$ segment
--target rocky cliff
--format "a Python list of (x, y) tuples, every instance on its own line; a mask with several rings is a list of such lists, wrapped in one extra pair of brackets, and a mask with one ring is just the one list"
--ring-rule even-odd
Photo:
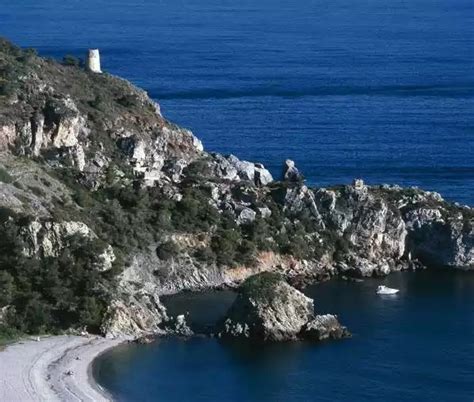
[[(282, 181), (275, 181), (264, 165), (204, 151), (200, 141), (189, 131), (169, 122), (161, 115), (159, 106), (142, 91), (126, 81), (107, 74), (94, 74), (71, 62), (62, 63), (38, 57), (34, 51), (20, 49), (2, 39), (0, 43), (0, 226), (1, 234), (0, 309), (8, 308), (9, 314), (2, 314), (2, 321), (26, 331), (50, 331), (56, 328), (85, 327), (111, 335), (152, 333), (160, 330), (168, 319), (159, 299), (160, 295), (227, 285), (236, 286), (251, 275), (264, 271), (279, 272), (295, 285), (325, 279), (338, 274), (361, 276), (385, 275), (393, 271), (429, 265), (461, 269), (474, 269), (474, 210), (468, 207), (445, 202), (439, 194), (395, 186), (367, 186), (361, 181), (329, 188), (308, 188), (294, 163), (288, 159)], [(47, 312), (32, 326), (23, 324), (31, 322), (39, 305)], [(53, 283), (51, 288), (40, 284)]]

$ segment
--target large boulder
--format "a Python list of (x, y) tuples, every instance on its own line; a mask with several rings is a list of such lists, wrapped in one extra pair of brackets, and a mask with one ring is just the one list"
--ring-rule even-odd
[(339, 324), (335, 316), (331, 319), (327, 316), (315, 316), (313, 300), (291, 286), (278, 274), (266, 272), (255, 275), (247, 279), (240, 287), (235, 301), (223, 322), (219, 323), (218, 332), (220, 337), (229, 338), (244, 338), (267, 341), (283, 341), (303, 339), (320, 340), (328, 338), (341, 338), (349, 335), (346, 329)]

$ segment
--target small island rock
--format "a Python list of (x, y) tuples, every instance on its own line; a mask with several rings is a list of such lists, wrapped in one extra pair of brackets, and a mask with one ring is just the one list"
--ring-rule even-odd
[(220, 337), (229, 338), (244, 338), (267, 341), (284, 341), (304, 339), (316, 340), (344, 338), (350, 335), (347, 329), (340, 324), (335, 316), (331, 315), (315, 316), (313, 300), (288, 284), (280, 275), (266, 272), (255, 275), (247, 279), (241, 286), (236, 300), (230, 309), (224, 321), (219, 324), (218, 333)]

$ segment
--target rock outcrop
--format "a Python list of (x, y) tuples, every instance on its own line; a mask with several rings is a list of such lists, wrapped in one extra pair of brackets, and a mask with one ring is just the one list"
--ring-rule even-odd
[[(9, 276), (19, 275), (16, 261), (24, 258), (39, 261), (59, 258), (74, 245), (76, 255), (69, 255), (72, 261), (81, 259), (81, 252), (87, 251), (89, 264), (98, 278), (80, 305), (90, 309), (82, 318), (88, 323), (107, 310), (100, 328), (110, 336), (143, 335), (162, 331), (168, 319), (159, 300), (159, 296), (187, 290), (201, 290), (224, 286), (237, 286), (251, 276), (265, 271), (280, 273), (291, 283), (300, 286), (340, 274), (352, 277), (384, 275), (394, 271), (429, 266), (474, 270), (474, 209), (444, 201), (439, 194), (395, 186), (368, 186), (359, 178), (351, 184), (324, 188), (311, 188), (304, 183), (302, 174), (291, 160), (286, 160), (282, 181), (274, 181), (269, 171), (261, 164), (205, 151), (202, 144), (193, 133), (166, 120), (155, 102), (143, 91), (126, 81), (107, 74), (92, 74), (78, 68), (43, 59), (0, 39), (0, 242)], [(288, 339), (305, 337), (303, 327), (312, 338), (338, 337), (343, 332), (331, 316), (314, 317), (311, 301), (283, 282), (278, 282), (276, 294), (284, 293), (295, 302), (289, 309), (276, 298), (268, 300), (271, 316), (261, 317), (248, 297), (246, 303), (255, 320), (229, 321), (225, 333), (252, 335), (256, 330), (261, 338)], [(18, 292), (12, 303), (18, 310), (25, 307)], [(87, 250), (77, 248), (78, 238), (87, 239)]]
[(289, 159), (288, 158), (285, 162), (283, 170), (283, 180), (291, 182), (299, 182), (304, 180), (304, 178), (296, 166), (294, 161)]
[(249, 277), (238, 290), (238, 297), (230, 309), (225, 320), (219, 325), (218, 336), (226, 338), (242, 338), (267, 341), (284, 341), (301, 339), (320, 340), (331, 338), (336, 339), (349, 336), (347, 329), (339, 324), (336, 317), (331, 315), (315, 316), (313, 301), (302, 293), (288, 284), (280, 275), (269, 273), (264, 273)]
[(116, 338), (125, 337), (138, 338), (150, 335), (155, 335), (164, 334), (165, 330), (162, 328), (162, 324), (168, 320), (165, 307), (161, 303), (157, 297), (143, 293), (138, 292), (132, 297), (122, 297), (111, 302), (105, 315), (101, 328), (101, 332), (108, 338)]

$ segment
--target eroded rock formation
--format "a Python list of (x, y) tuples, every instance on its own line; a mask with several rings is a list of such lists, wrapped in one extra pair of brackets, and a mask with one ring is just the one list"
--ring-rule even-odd
[[(369, 186), (359, 179), (348, 185), (312, 189), (304, 184), (302, 174), (291, 160), (286, 160), (283, 181), (275, 181), (264, 165), (205, 151), (202, 144), (189, 130), (181, 128), (163, 118), (158, 105), (144, 92), (126, 81), (107, 74), (91, 74), (78, 68), (43, 59), (0, 40), (0, 230), (9, 258), (8, 285), (17, 274), (14, 262), (24, 257), (36, 260), (58, 257), (70, 249), (78, 235), (95, 246), (87, 252), (98, 254), (87, 260), (102, 277), (91, 296), (107, 306), (101, 327), (104, 333), (115, 336), (159, 332), (168, 318), (159, 300), (160, 295), (225, 286), (237, 286), (250, 276), (267, 271), (279, 273), (292, 283), (300, 285), (338, 275), (362, 276), (385, 275), (395, 271), (429, 265), (468, 270), (474, 269), (474, 212), (472, 208), (446, 202), (439, 194), (395, 186)], [(331, 317), (321, 317), (310, 325), (311, 302), (281, 283), (277, 288), (294, 297), (296, 311), (288, 311), (275, 305), (274, 315), (292, 314), (291, 324), (271, 327), (275, 338), (301, 337), (295, 329), (305, 326), (311, 336), (324, 338), (340, 331)], [(240, 323), (229, 324), (229, 334), (254, 330)], [(22, 242), (20, 255), (16, 255), (15, 239)], [(81, 259), (78, 250), (69, 257)], [(94, 314), (102, 314), (102, 308), (94, 308)], [(88, 298), (82, 304), (95, 306)]]
[(281, 275), (270, 273), (263, 273), (248, 278), (238, 290), (238, 296), (224, 320), (218, 327), (218, 336), (226, 338), (242, 338), (267, 341), (283, 341), (305, 339), (320, 341), (328, 338), (337, 339), (349, 336), (347, 329), (340, 324), (334, 315), (315, 315), (313, 300), (288, 284)]

